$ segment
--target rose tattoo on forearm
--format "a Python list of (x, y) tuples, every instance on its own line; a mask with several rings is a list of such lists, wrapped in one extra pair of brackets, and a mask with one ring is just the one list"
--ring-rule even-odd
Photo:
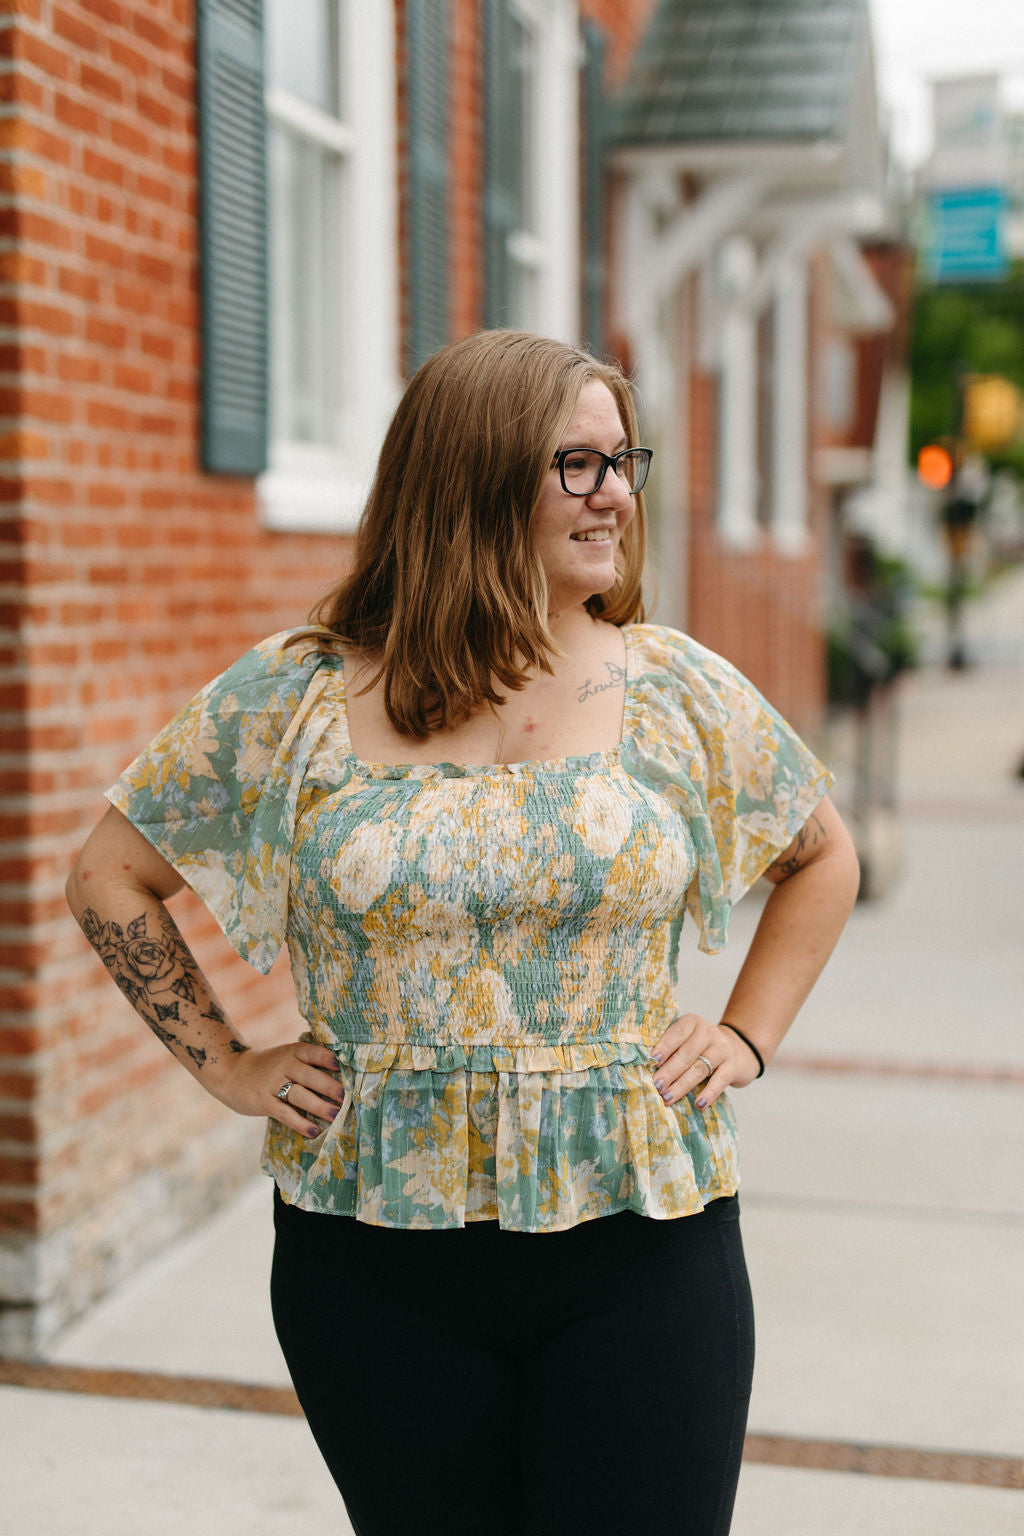
[[(162, 937), (155, 938), (148, 935), (146, 913), (142, 913), (124, 926), (113, 920), (103, 921), (95, 910), (87, 907), (81, 918), (81, 928), (109, 971), (114, 982), (159, 1039), (176, 1054), (184, 1051), (200, 1071), (208, 1058), (204, 1047), (187, 1042), (169, 1026), (186, 1024), (181, 1012), (182, 1003), (197, 1005), (198, 966), (168, 913), (161, 916)], [(208, 998), (205, 1011), (199, 1011), (199, 1016), (220, 1024), (226, 1023), (222, 1008)]]

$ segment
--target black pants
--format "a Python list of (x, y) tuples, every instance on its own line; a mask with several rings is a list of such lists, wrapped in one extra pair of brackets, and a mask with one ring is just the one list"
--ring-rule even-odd
[(289, 1208), (277, 1197), (272, 1296), (276, 1328), (300, 1401), (359, 1536), (725, 1536), (729, 1529), (741, 1455), (753, 1362), (753, 1320), (735, 1197), (716, 1200), (700, 1215), (660, 1221), (622, 1212), (554, 1234), (505, 1232), (488, 1220), (457, 1230), (399, 1231)]

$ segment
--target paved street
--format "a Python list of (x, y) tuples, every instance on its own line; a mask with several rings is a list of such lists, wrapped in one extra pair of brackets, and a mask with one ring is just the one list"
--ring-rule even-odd
[[(734, 1536), (1010, 1536), (1024, 1528), (1024, 1303), (1024, 957), (1021, 871), (1024, 866), (1024, 780), (1014, 776), (1024, 752), (1024, 572), (1006, 579), (968, 617), (975, 668), (953, 675), (933, 662), (908, 680), (901, 699), (900, 806), (893, 852), (900, 873), (886, 899), (857, 907), (839, 952), (767, 1077), (736, 1097), (742, 1137), (744, 1228), (758, 1311), (758, 1368)], [(350, 1530), (302, 1420), (254, 1410), (276, 1401), (257, 1390), (286, 1384), (265, 1301), (270, 1252), (269, 1186), (258, 1180), (208, 1226), (149, 1267), (65, 1335), (51, 1358), (61, 1367), (129, 1370), (142, 1401), (100, 1394), (109, 1381), (69, 1368), (61, 1391), (0, 1387), (0, 1429), (8, 1454), (0, 1532), (20, 1536), (41, 1528), (60, 1536), (201, 1536)], [(757, 910), (755, 897), (736, 915), (735, 944), (723, 958), (688, 957), (681, 991), (688, 1007), (718, 1012)], [(146, 1379), (150, 1372), (254, 1385), (245, 1410), (198, 1406), (199, 1387), (179, 1382), (178, 1401), (153, 1400), (168, 1385)], [(941, 656), (941, 631), (927, 615), (929, 657)]]

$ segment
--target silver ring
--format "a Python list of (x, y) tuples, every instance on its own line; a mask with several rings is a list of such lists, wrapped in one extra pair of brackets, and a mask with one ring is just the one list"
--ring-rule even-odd
[(707, 1075), (710, 1076), (715, 1070), (713, 1065), (706, 1056), (698, 1055), (695, 1060), (703, 1063), (707, 1070)]
[(276, 1097), (283, 1102), (287, 1102), (291, 1090), (294, 1085), (291, 1081), (287, 1081), (283, 1085), (276, 1093)]

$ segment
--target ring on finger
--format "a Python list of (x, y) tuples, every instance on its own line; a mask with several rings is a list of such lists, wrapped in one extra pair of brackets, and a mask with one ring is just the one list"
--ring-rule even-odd
[(276, 1097), (283, 1102), (287, 1102), (291, 1089), (296, 1085), (290, 1081), (286, 1081), (276, 1093)]
[(715, 1070), (713, 1065), (707, 1057), (703, 1055), (698, 1055), (695, 1060), (694, 1066), (698, 1062), (702, 1063), (707, 1068), (707, 1076), (710, 1076)]

